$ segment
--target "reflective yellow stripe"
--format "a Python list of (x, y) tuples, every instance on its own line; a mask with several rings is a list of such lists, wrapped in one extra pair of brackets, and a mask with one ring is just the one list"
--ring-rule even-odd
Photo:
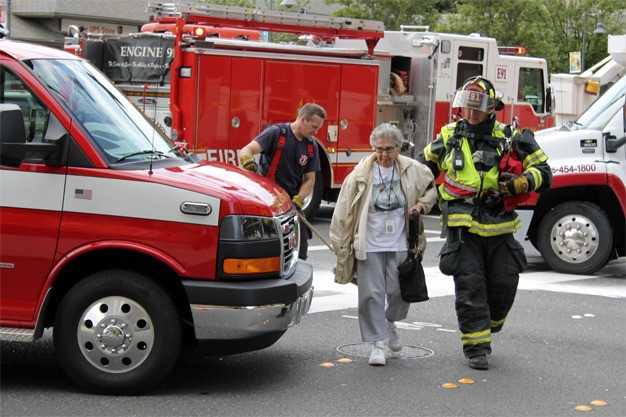
[(479, 332), (462, 334), (462, 345), (474, 345), (484, 343), (491, 343), (491, 333), (490, 329)]
[(538, 150), (527, 156), (526, 157), (523, 162), (523, 168), (525, 171), (528, 167), (536, 165), (543, 162), (547, 161), (548, 159), (547, 155), (544, 153), (542, 149), (538, 149)]
[(532, 176), (534, 183), (534, 189), (536, 189), (540, 187), (543, 181), (543, 177), (542, 176), (541, 171), (534, 167), (530, 167), (526, 172)]
[[(510, 233), (515, 233), (521, 226), (521, 220), (519, 216), (512, 221), (495, 224), (482, 224), (472, 219), (471, 214), (459, 214), (456, 213), (448, 215), (448, 227), (468, 227), (468, 231), (484, 237), (491, 236), (495, 236)], [(440, 218), (440, 226), (443, 227), (443, 220)]]
[(424, 150), (424, 157), (427, 162), (433, 162), (438, 164), (439, 160), (439, 155), (431, 151), (431, 145), (429, 144)]
[[(472, 216), (469, 214), (448, 214), (448, 227), (470, 227), (472, 223)], [(443, 221), (444, 220), (440, 219), (440, 226), (443, 227)]]
[(503, 325), (506, 319), (504, 319), (496, 321), (492, 320), (490, 321), (490, 325), (492, 328), (497, 327), (499, 327)]

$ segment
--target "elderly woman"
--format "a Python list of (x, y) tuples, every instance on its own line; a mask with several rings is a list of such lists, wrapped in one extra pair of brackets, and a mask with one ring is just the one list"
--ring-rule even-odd
[[(330, 236), (337, 259), (335, 270), (335, 282), (342, 284), (352, 282), (358, 277), (358, 312), (361, 335), (364, 342), (372, 343), (372, 349), (368, 364), (382, 366), (386, 361), (384, 343), (386, 338), (389, 349), (396, 352), (403, 349), (395, 321), (407, 318), (410, 305), (401, 299), (397, 267), (406, 257), (408, 248), (407, 241), (408, 215), (413, 211), (428, 213), (435, 203), (437, 196), (432, 173), (426, 166), (408, 157), (399, 154), (399, 149), (404, 141), (401, 131), (394, 125), (384, 123), (374, 129), (369, 139), (374, 152), (360, 161), (343, 183), (333, 215), (330, 228)], [(419, 238), (419, 249), (422, 254), (427, 242), (422, 234)]]

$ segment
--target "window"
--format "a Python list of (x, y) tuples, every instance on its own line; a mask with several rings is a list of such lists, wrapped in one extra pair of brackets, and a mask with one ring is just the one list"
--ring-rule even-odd
[(48, 109), (42, 105), (39, 101), (19, 78), (13, 73), (5, 68), (0, 67), (0, 103), (9, 103), (18, 105), (22, 111), (25, 126), (26, 138), (26, 142), (41, 142), (43, 137), (44, 132), (48, 115)]
[(459, 89), (465, 82), (467, 80), (472, 77), (478, 76), (483, 74), (483, 65), (479, 64), (459, 63), (457, 68), (457, 72), (456, 89)]
[[(482, 62), (484, 58), (484, 49), (475, 47), (463, 46), (459, 46), (458, 51), (458, 57), (459, 61), (457, 69), (456, 89), (460, 88), (469, 78), (480, 75), (483, 75), (483, 64), (479, 63), (473, 63), (477, 61)], [(464, 61), (474, 61), (474, 62), (462, 62)]]
[(520, 68), (518, 85), (517, 102), (523, 102), (530, 103), (536, 113), (540, 113), (544, 112), (544, 97), (543, 93), (544, 89), (543, 80), (543, 73), (542, 69), (536, 68)]
[(481, 48), (470, 47), (464, 46), (460, 46), (458, 52), (458, 56), (459, 60), (472, 61), (483, 61), (484, 54), (484, 50)]

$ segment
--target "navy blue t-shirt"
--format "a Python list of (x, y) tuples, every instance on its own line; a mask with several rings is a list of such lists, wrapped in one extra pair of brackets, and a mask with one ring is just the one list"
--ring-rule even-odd
[[(262, 156), (259, 166), (259, 172), (265, 176), (271, 165), (272, 161), (280, 134), (280, 129), (285, 127), (287, 135), (275, 176), (275, 182), (284, 189), (292, 196), (298, 194), (302, 182), (302, 178), (305, 173), (315, 171), (320, 171), (320, 164), (318, 147), (316, 142), (311, 139), (306, 139), (299, 141), (290, 129), (290, 124), (280, 124), (269, 127), (256, 137), (254, 140), (258, 142), (264, 151), (266, 162)], [(308, 144), (310, 140), (313, 144), (313, 157), (309, 159), (308, 150)]]

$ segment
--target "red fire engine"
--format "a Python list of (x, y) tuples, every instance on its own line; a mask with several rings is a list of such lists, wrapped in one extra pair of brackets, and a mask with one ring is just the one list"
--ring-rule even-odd
[[(150, 2), (148, 8), (153, 14), (153, 22), (143, 29), (168, 28), (174, 33), (144, 33), (134, 36), (83, 42), (83, 54), (103, 70), (105, 74), (173, 139), (205, 160), (227, 162), (238, 166), (239, 150), (267, 126), (295, 120), (299, 107), (308, 102), (314, 102), (324, 107), (327, 113), (326, 120), (316, 139), (320, 149), (322, 171), (318, 175), (315, 190), (305, 204), (304, 213), (310, 217), (315, 213), (322, 199), (333, 201), (344, 179), (360, 159), (371, 152), (369, 136), (376, 123), (379, 63), (370, 56), (376, 43), (383, 35), (384, 27), (381, 22), (369, 21), (184, 2), (167, 3)], [(240, 30), (265, 31), (314, 35), (322, 39), (344, 38), (365, 41), (367, 48), (345, 49), (272, 43), (249, 40), (201, 37), (185, 29), (193, 25), (202, 25), (221, 29), (232, 28)]]

